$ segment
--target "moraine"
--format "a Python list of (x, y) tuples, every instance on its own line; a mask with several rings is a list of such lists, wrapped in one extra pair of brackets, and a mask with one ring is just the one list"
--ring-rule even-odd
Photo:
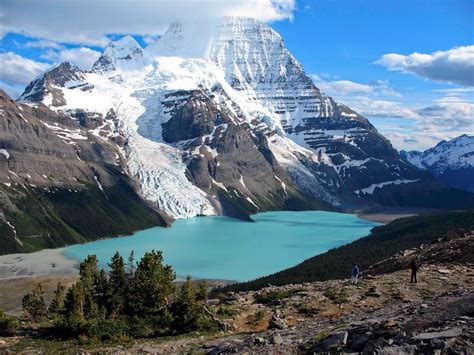
[(116, 250), (126, 257), (133, 249), (136, 260), (151, 249), (162, 250), (166, 263), (171, 264), (180, 278), (190, 275), (195, 278), (199, 278), (244, 281), (270, 274), (294, 265), (314, 255), (322, 253), (330, 249), (353, 241), (368, 234), (377, 223), (360, 219), (355, 215), (320, 211), (294, 212), (263, 212), (253, 216), (255, 223), (249, 223), (225, 217), (201, 217), (176, 221), (171, 228), (151, 228), (123, 238), (107, 239), (84, 244), (71, 246), (63, 250), (63, 256), (80, 261), (90, 254), (97, 254), (102, 267), (106, 267), (106, 263)]

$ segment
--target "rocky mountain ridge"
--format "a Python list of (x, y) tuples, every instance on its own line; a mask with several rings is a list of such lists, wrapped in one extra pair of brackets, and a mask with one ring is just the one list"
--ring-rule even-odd
[(470, 191), (474, 191), (474, 137), (465, 134), (448, 141), (443, 141), (439, 143), (434, 147), (421, 152), (417, 151), (401, 151), (401, 155), (408, 161), (421, 169), (426, 170), (433, 174), (439, 180), (453, 187)]
[(109, 44), (90, 72), (81, 72), (66, 63), (55, 68), (29, 85), (19, 100), (30, 104), (42, 103), (61, 114), (91, 123), (88, 129), (119, 145), (131, 177), (136, 180), (144, 197), (173, 218), (184, 218), (199, 215), (225, 214), (245, 218), (250, 214), (271, 209), (342, 208), (373, 204), (442, 207), (466, 207), (474, 203), (474, 199), (440, 185), (428, 174), (407, 163), (390, 144), (364, 117), (320, 92), (285, 46), (281, 36), (263, 22), (245, 18), (224, 18), (216, 23), (192, 24), (177, 22), (154, 44), (144, 49), (130, 36)]

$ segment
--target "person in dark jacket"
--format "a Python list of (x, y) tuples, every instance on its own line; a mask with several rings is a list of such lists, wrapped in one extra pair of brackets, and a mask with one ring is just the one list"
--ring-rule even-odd
[(355, 264), (353, 264), (352, 267), (352, 274), (351, 281), (353, 284), (357, 284), (358, 278), (360, 274), (360, 270), (358, 266)]
[(417, 264), (416, 258), (413, 258), (410, 263), (411, 275), (411, 283), (417, 283), (417, 272), (419, 268), (418, 263)]

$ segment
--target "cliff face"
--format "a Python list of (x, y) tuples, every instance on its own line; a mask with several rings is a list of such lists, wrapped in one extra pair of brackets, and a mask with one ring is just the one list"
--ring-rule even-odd
[(165, 219), (138, 196), (132, 181), (126, 176), (119, 151), (111, 144), (99, 137), (86, 133), (80, 125), (68, 117), (52, 111), (43, 105), (31, 106), (16, 103), (3, 92), (0, 92), (0, 197), (0, 228), (3, 237), (0, 246), (0, 253), (31, 251), (47, 247), (51, 248), (113, 235), (130, 233), (137, 229), (166, 224)]

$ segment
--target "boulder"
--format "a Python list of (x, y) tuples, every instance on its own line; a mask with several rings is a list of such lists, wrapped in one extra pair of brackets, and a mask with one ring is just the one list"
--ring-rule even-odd
[(284, 329), (288, 327), (288, 325), (285, 319), (281, 318), (276, 314), (273, 314), (269, 322), (268, 328), (271, 329)]
[(315, 345), (311, 351), (311, 353), (316, 353), (332, 351), (336, 351), (346, 346), (348, 338), (348, 332), (344, 331), (340, 331), (342, 332), (337, 332), (332, 334), (328, 337)]
[(414, 339), (421, 340), (427, 340), (443, 338), (451, 338), (456, 337), (462, 334), (462, 329), (460, 328), (454, 328), (446, 330), (435, 332), (431, 332), (421, 333), (413, 337)]
[(280, 334), (277, 334), (273, 335), (270, 339), (270, 343), (276, 345), (281, 345), (283, 343), (283, 339)]

